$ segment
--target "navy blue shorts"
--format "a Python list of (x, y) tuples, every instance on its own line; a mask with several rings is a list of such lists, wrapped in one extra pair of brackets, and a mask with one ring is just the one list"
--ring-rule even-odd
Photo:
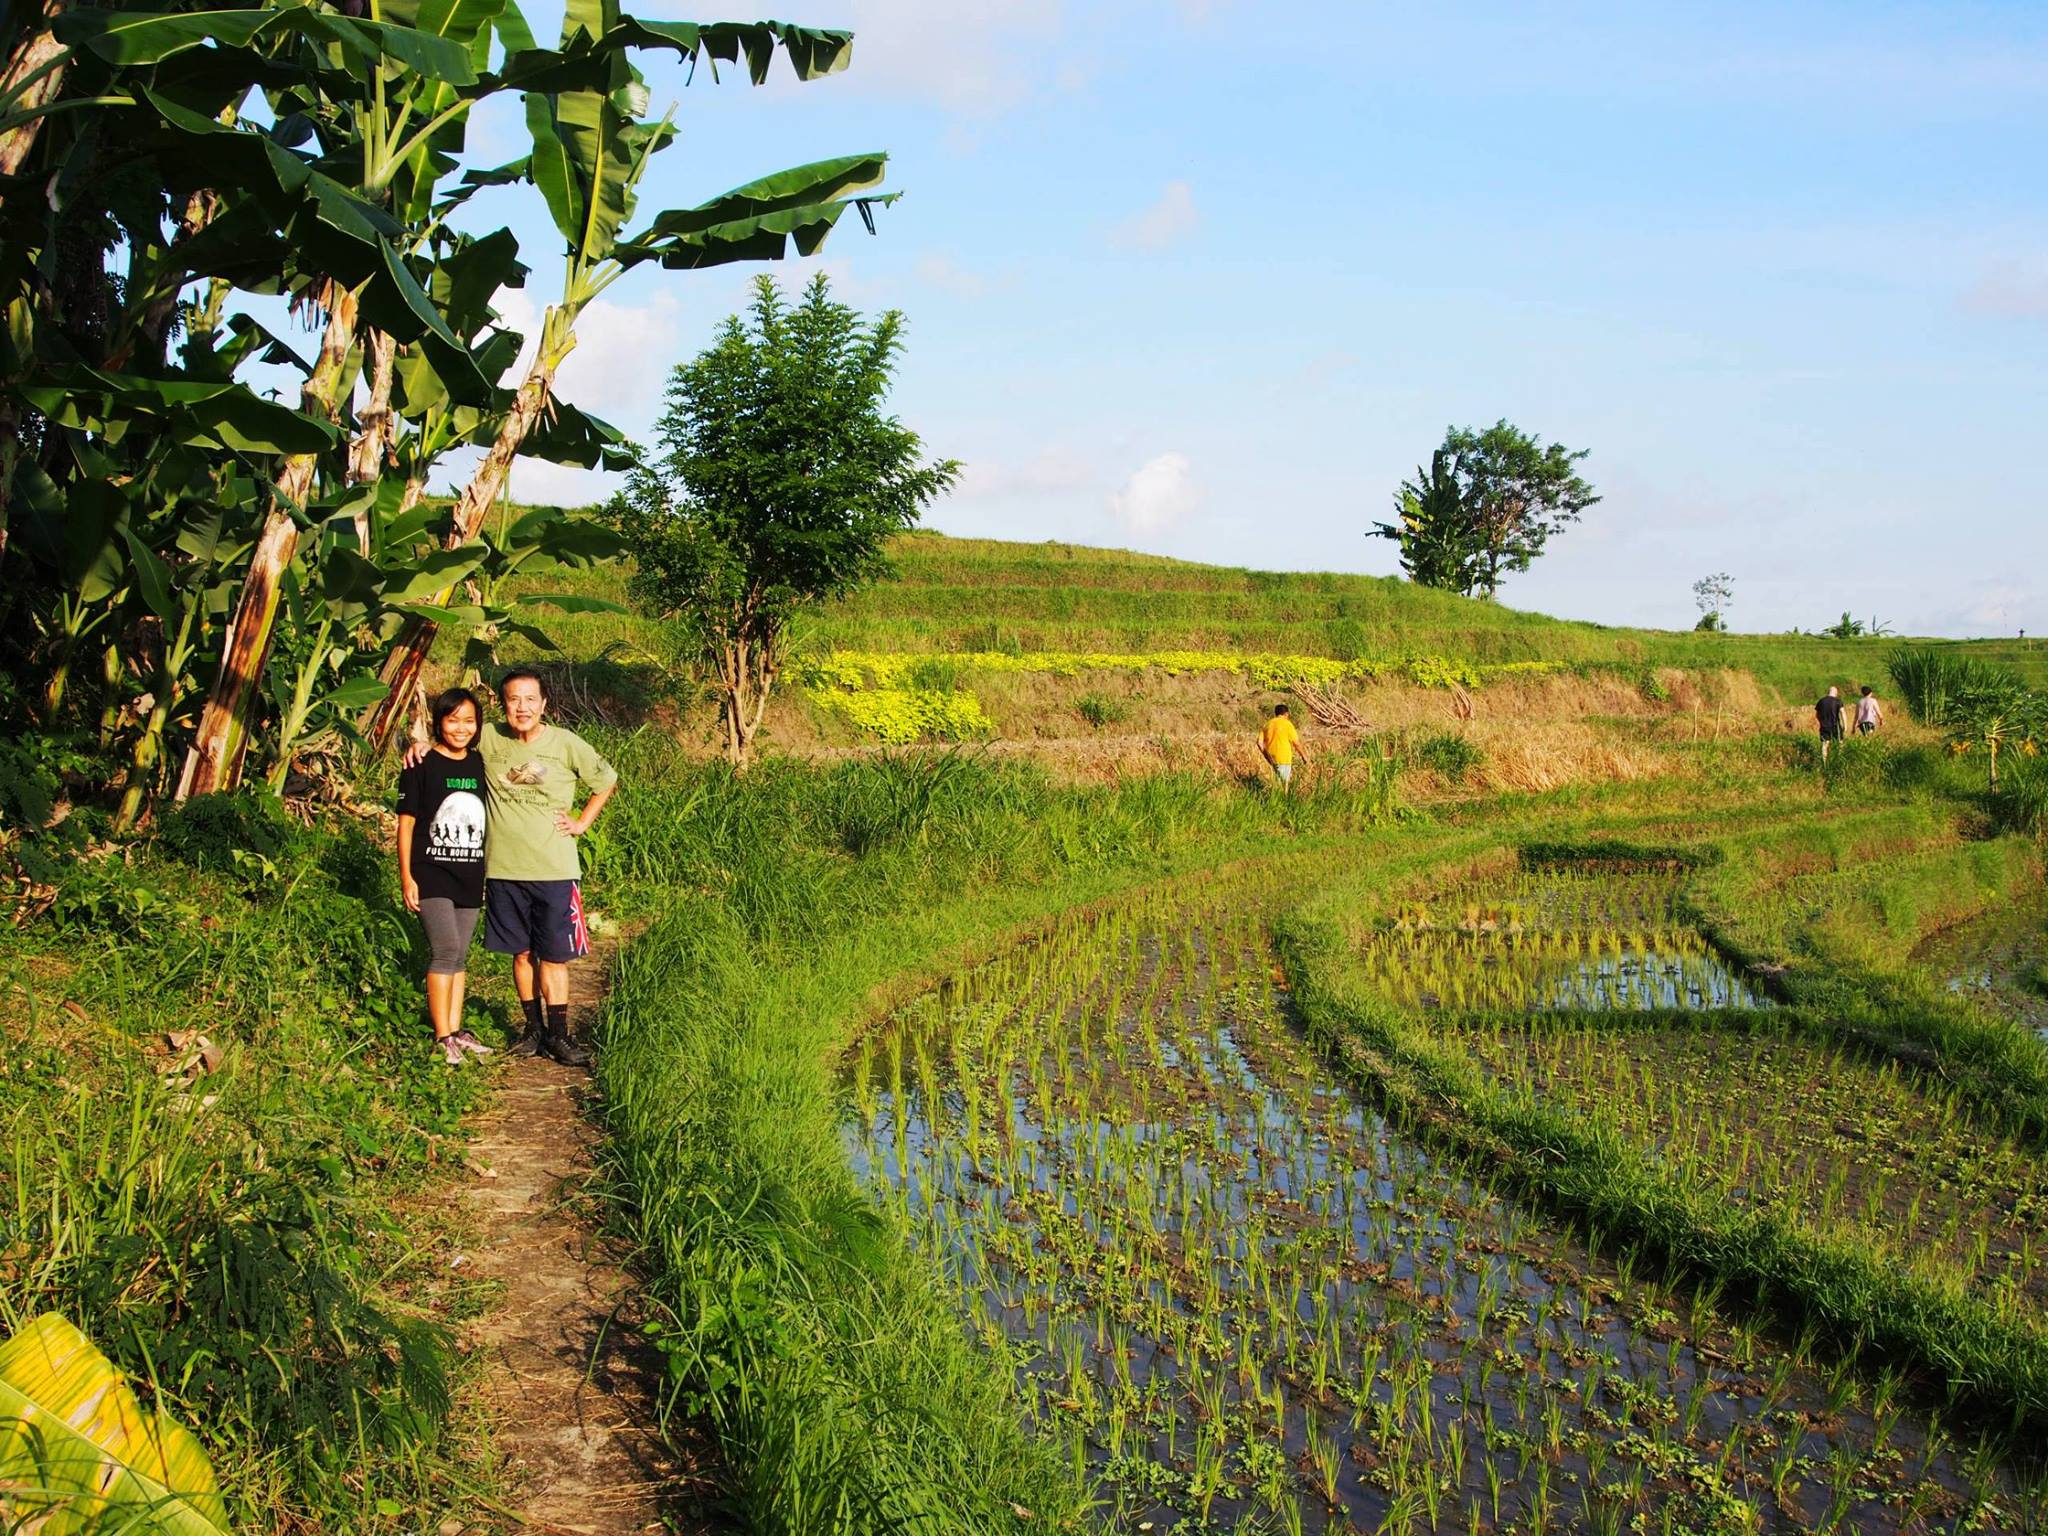
[(588, 934), (577, 880), (536, 881), (487, 879), (485, 897), (485, 947), (492, 952), (516, 955), (530, 952), (537, 960), (559, 963), (580, 959), (588, 953)]

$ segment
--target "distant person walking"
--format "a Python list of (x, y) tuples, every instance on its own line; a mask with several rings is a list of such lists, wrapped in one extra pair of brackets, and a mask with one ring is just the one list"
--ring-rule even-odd
[(1272, 767), (1282, 785), (1291, 788), (1293, 765), (1298, 756), (1305, 766), (1309, 757), (1300, 744), (1299, 734), (1290, 717), (1288, 704), (1274, 705), (1273, 712), (1261, 731), (1260, 752)]
[(1882, 724), (1883, 714), (1881, 705), (1870, 685), (1861, 685), (1860, 694), (1854, 708), (1854, 720), (1856, 731), (1860, 736), (1876, 732)]
[[(529, 668), (514, 668), (501, 679), (500, 696), (506, 719), (483, 728), (477, 744), (484, 763), (490, 833), (485, 852), (485, 945), (488, 950), (513, 956), (515, 985), (525, 1015), (526, 1033), (509, 1050), (515, 1057), (544, 1053), (564, 1065), (587, 1065), (590, 1054), (568, 1034), (569, 964), (588, 954), (588, 935), (580, 887), (581, 869), (576, 839), (590, 829), (617, 787), (616, 769), (576, 733), (544, 722), (547, 700), (541, 676)], [(426, 755), (417, 745), (407, 755), (408, 767)], [(580, 813), (574, 809), (579, 789), (588, 793)]]
[(1832, 745), (1843, 740), (1843, 707), (1838, 687), (1830, 685), (1825, 696), (1817, 701), (1815, 711), (1820, 736), (1822, 761), (1826, 763)]
[(430, 704), (433, 738), (429, 749), (399, 775), (397, 855), (404, 903), (421, 918), (429, 949), (425, 988), (436, 1048), (449, 1066), (460, 1065), (466, 1053), (482, 1055), (491, 1053), (463, 1024), (467, 958), (484, 902), (486, 814), (483, 756), (472, 746), (481, 728), (481, 704), (474, 692), (457, 688), (440, 693)]

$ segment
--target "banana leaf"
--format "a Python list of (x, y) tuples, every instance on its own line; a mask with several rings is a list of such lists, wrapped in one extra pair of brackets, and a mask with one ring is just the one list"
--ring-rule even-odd
[(83, 1536), (86, 1532), (116, 1530), (179, 1536), (226, 1536), (230, 1523), (209, 1462), (194, 1436), (162, 1411), (145, 1411), (117, 1368), (62, 1316), (47, 1312), (0, 1345), (0, 1510), (13, 1530), (18, 1517), (41, 1536)]

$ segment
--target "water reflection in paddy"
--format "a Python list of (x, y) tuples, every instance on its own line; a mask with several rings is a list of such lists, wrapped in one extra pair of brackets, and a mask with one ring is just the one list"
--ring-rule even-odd
[(1116, 1527), (1466, 1531), (1956, 1530), (2002, 1483), (1990, 1456), (1967, 1461), (1903, 1403), (1898, 1386), (1800, 1367), (1770, 1340), (1626, 1265), (1615, 1267), (1392, 1132), (1380, 1118), (1325, 1082), (1289, 1025), (1264, 937), (1250, 920), (1158, 910), (1096, 915), (954, 979), (865, 1042), (849, 1068), (849, 1144), (856, 1164), (956, 1271), (980, 1338), (1015, 1369), (1034, 1417), (1098, 1477)]

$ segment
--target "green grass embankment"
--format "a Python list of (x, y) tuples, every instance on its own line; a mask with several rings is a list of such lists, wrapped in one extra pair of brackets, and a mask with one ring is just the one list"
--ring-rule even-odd
[(0, 1105), (8, 1151), (0, 1182), (0, 1334), (45, 1311), (62, 1312), (121, 1367), (140, 1393), (196, 1432), (218, 1475), (238, 1530), (429, 1531), (494, 1480), (480, 1447), (449, 1435), (450, 1396), (462, 1372), (449, 1326), (481, 1304), (448, 1268), (453, 1235), (430, 1232), (408, 1203), (460, 1141), (462, 1116), (482, 1091), (476, 1074), (449, 1072), (428, 1054), (412, 922), (399, 906), (387, 856), (354, 823), (298, 828), (273, 798), (211, 796), (172, 816), (154, 840), (88, 853), (60, 826), (4, 851), (42, 883), (0, 930), (0, 987), (8, 1020)]

